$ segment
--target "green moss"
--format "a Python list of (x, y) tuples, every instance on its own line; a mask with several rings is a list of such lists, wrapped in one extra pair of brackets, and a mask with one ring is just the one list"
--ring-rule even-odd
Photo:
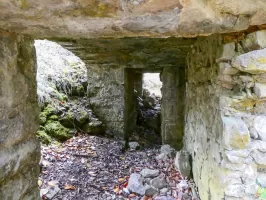
[(69, 111), (70, 112), (67, 112), (64, 116), (59, 118), (59, 122), (64, 126), (68, 128), (74, 128), (74, 113), (73, 113)]
[(57, 140), (62, 141), (64, 141), (72, 137), (71, 131), (63, 126), (57, 121), (52, 121), (48, 120), (46, 124), (44, 128), (45, 128), (45, 130), (49, 135)]
[(50, 144), (52, 142), (52, 138), (44, 131), (43, 130), (39, 130), (39, 132), (38, 130), (36, 134), (37, 136), (43, 144)]
[(42, 113), (44, 113), (42, 114), (46, 116), (46, 117), (56, 114), (57, 111), (56, 108), (49, 104), (45, 107), (45, 108)]
[(52, 115), (48, 117), (48, 121), (49, 120), (57, 121), (58, 120), (58, 116), (56, 115)]
[(46, 117), (47, 117), (45, 113), (41, 112), (39, 116), (39, 119), (40, 125), (46, 124), (44, 123), (48, 120), (47, 119)]

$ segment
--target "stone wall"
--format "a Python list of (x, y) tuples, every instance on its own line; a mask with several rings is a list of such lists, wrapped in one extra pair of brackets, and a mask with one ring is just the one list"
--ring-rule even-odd
[(112, 131), (114, 135), (119, 136), (123, 136), (124, 128), (124, 120), (123, 116), (124, 108), (124, 67), (114, 66), (104, 66), (94, 65), (90, 64), (92, 65), (87, 66), (88, 80), (88, 95), (90, 98), (90, 102), (93, 109), (97, 116), (101, 120), (105, 123), (107, 128)]
[(0, 106), (0, 200), (16, 200), (18, 199), (33, 200), (39, 199), (39, 192), (37, 183), (39, 171), (40, 148), (38, 140), (36, 138), (35, 133), (38, 127), (38, 108), (37, 101), (36, 82), (35, 78), (36, 72), (35, 49), (34, 51), (33, 41), (29, 38), (6, 32), (0, 32)]
[(212, 36), (205, 38), (199, 38), (193, 47), (188, 57), (188, 68), (187, 72), (188, 78), (186, 100), (185, 135), (184, 140), (185, 148), (191, 155), (193, 159), (193, 173), (194, 179), (198, 187), (201, 199), (255, 199), (255, 195), (259, 191), (259, 187), (264, 188), (265, 186), (266, 147), (265, 138), (266, 115), (265, 86), (266, 80), (264, 62), (266, 55), (263, 50), (253, 51), (266, 47), (265, 39), (266, 35), (264, 31), (248, 34), (242, 41), (238, 42), (237, 38), (230, 43), (223, 44), (225, 37), (219, 36)]

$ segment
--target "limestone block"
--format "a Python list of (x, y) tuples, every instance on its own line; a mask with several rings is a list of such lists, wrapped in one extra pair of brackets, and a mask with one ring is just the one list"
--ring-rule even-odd
[(231, 42), (233, 43), (228, 43), (223, 45), (222, 48), (220, 56), (219, 54), (216, 60), (216, 62), (224, 62), (229, 61), (234, 57), (235, 53), (235, 43)]
[(257, 116), (254, 120), (254, 127), (258, 134), (260, 139), (264, 141), (266, 141), (266, 116)]
[(224, 62), (220, 62), (222, 63), (219, 63), (219, 69), (221, 74), (228, 75), (234, 75), (238, 73), (240, 71), (237, 69), (232, 67), (229, 63)]
[(260, 30), (262, 31), (259, 31), (248, 34), (246, 38), (242, 41), (242, 45), (244, 49), (246, 52), (256, 50), (261, 49), (266, 47), (266, 31), (264, 30)]
[(245, 186), (246, 185), (241, 185), (238, 184), (234, 185), (228, 185), (225, 189), (225, 195), (232, 197), (240, 198), (244, 197), (245, 193), (244, 194)]
[(247, 147), (250, 142), (250, 136), (249, 131), (246, 125), (243, 120), (239, 118), (229, 117), (222, 117), (223, 123), (223, 137), (225, 148), (230, 149), (243, 149)]
[(254, 90), (255, 95), (259, 98), (266, 98), (266, 84), (259, 83), (255, 83)]
[(266, 153), (266, 142), (261, 140), (252, 140), (249, 146), (251, 147), (248, 147), (252, 150), (257, 150), (261, 152)]
[(232, 66), (240, 70), (241, 71), (253, 74), (259, 74), (266, 73), (266, 47), (265, 49), (253, 51), (245, 54), (240, 55), (233, 59), (231, 65), (232, 63)]
[(266, 154), (259, 151), (253, 151), (251, 155), (254, 159), (255, 163), (259, 165), (266, 166)]

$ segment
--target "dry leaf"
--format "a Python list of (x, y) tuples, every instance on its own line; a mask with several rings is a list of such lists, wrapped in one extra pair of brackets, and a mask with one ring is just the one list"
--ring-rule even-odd
[(42, 180), (38, 180), (38, 186), (40, 187), (42, 184)]
[(72, 185), (65, 185), (64, 188), (66, 190), (75, 190), (76, 188)]

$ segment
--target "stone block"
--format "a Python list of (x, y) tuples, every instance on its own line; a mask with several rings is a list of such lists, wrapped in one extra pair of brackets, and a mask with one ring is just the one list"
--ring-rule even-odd
[(244, 49), (247, 52), (251, 51), (256, 50), (262, 49), (266, 47), (266, 30), (262, 30), (260, 31), (254, 32), (247, 35), (247, 37), (243, 40), (241, 42)]
[(217, 63), (222, 62), (230, 61), (234, 56), (236, 52), (235, 51), (235, 44), (233, 41), (232, 43), (228, 43), (223, 45), (221, 51), (220, 55), (218, 55), (216, 61)]
[(240, 71), (237, 69), (232, 67), (229, 63), (224, 62), (220, 62), (222, 63), (219, 63), (219, 70), (220, 74), (229, 75), (234, 75), (238, 73)]
[(259, 83), (255, 83), (254, 90), (255, 95), (259, 98), (266, 98), (266, 84)]
[(231, 64), (232, 64), (233, 67), (236, 68), (241, 71), (253, 74), (259, 74), (266, 73), (266, 47), (265, 49), (259, 50), (254, 51), (240, 55), (233, 59)]
[(241, 118), (227, 117), (222, 117), (223, 125), (223, 136), (224, 144), (226, 149), (243, 149), (247, 147), (250, 142), (250, 136), (249, 131), (246, 125), (242, 119)]
[(254, 120), (254, 127), (257, 132), (260, 139), (264, 141), (266, 141), (266, 116), (257, 116)]

